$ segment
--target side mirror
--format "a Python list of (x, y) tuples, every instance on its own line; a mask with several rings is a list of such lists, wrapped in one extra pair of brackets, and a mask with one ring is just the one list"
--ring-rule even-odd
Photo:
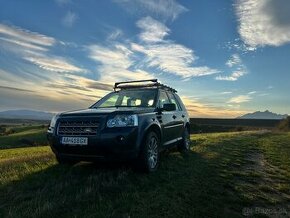
[(165, 111), (175, 111), (176, 109), (176, 105), (172, 103), (166, 103), (165, 105), (164, 103), (162, 110)]

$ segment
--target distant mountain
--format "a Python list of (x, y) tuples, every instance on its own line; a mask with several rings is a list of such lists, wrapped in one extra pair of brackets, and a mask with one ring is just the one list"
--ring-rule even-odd
[(287, 114), (281, 115), (283, 114), (278, 114), (271, 112), (267, 110), (263, 112), (259, 111), (257, 111), (253, 113), (249, 113), (241, 116), (239, 117), (236, 118), (238, 119), (283, 119), (287, 117), (288, 116)]
[(49, 112), (38, 111), (32, 110), (6, 110), (8, 111), (4, 111), (0, 112), (0, 118), (17, 119), (23, 119), (40, 120), (50, 120), (54, 114)]

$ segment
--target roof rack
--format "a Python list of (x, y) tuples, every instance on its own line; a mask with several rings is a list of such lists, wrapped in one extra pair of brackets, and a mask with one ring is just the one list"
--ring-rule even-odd
[[(115, 83), (114, 87), (114, 91), (116, 91), (118, 89), (124, 89), (137, 88), (152, 87), (161, 88), (166, 90), (171, 91), (176, 93), (178, 91), (166, 85), (159, 83), (157, 79), (150, 79), (148, 80), (138, 80), (134, 81), (120, 82)], [(146, 82), (150, 82), (152, 83), (144, 84), (136, 84), (134, 85), (130, 83), (143, 83)]]

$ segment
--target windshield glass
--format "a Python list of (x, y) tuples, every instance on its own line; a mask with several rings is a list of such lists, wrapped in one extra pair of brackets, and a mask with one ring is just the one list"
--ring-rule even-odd
[(103, 98), (98, 102), (94, 105), (91, 107), (95, 108), (99, 108), (118, 107), (155, 107), (155, 101), (157, 90), (153, 89), (148, 89), (146, 90), (125, 90), (108, 94), (108, 95)]

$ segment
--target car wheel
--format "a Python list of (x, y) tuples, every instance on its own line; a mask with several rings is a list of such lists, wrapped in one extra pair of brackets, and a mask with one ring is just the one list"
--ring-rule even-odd
[(60, 164), (73, 165), (77, 163), (79, 161), (74, 160), (64, 157), (57, 155), (56, 158), (57, 162)]
[(159, 164), (159, 146), (160, 140), (158, 136), (155, 132), (149, 132), (146, 137), (143, 143), (143, 144), (140, 156), (140, 166), (143, 171), (148, 172), (152, 172), (156, 170)]
[(190, 134), (187, 128), (185, 128), (183, 134), (182, 139), (178, 146), (179, 150), (184, 152), (184, 151), (186, 152), (190, 150)]

